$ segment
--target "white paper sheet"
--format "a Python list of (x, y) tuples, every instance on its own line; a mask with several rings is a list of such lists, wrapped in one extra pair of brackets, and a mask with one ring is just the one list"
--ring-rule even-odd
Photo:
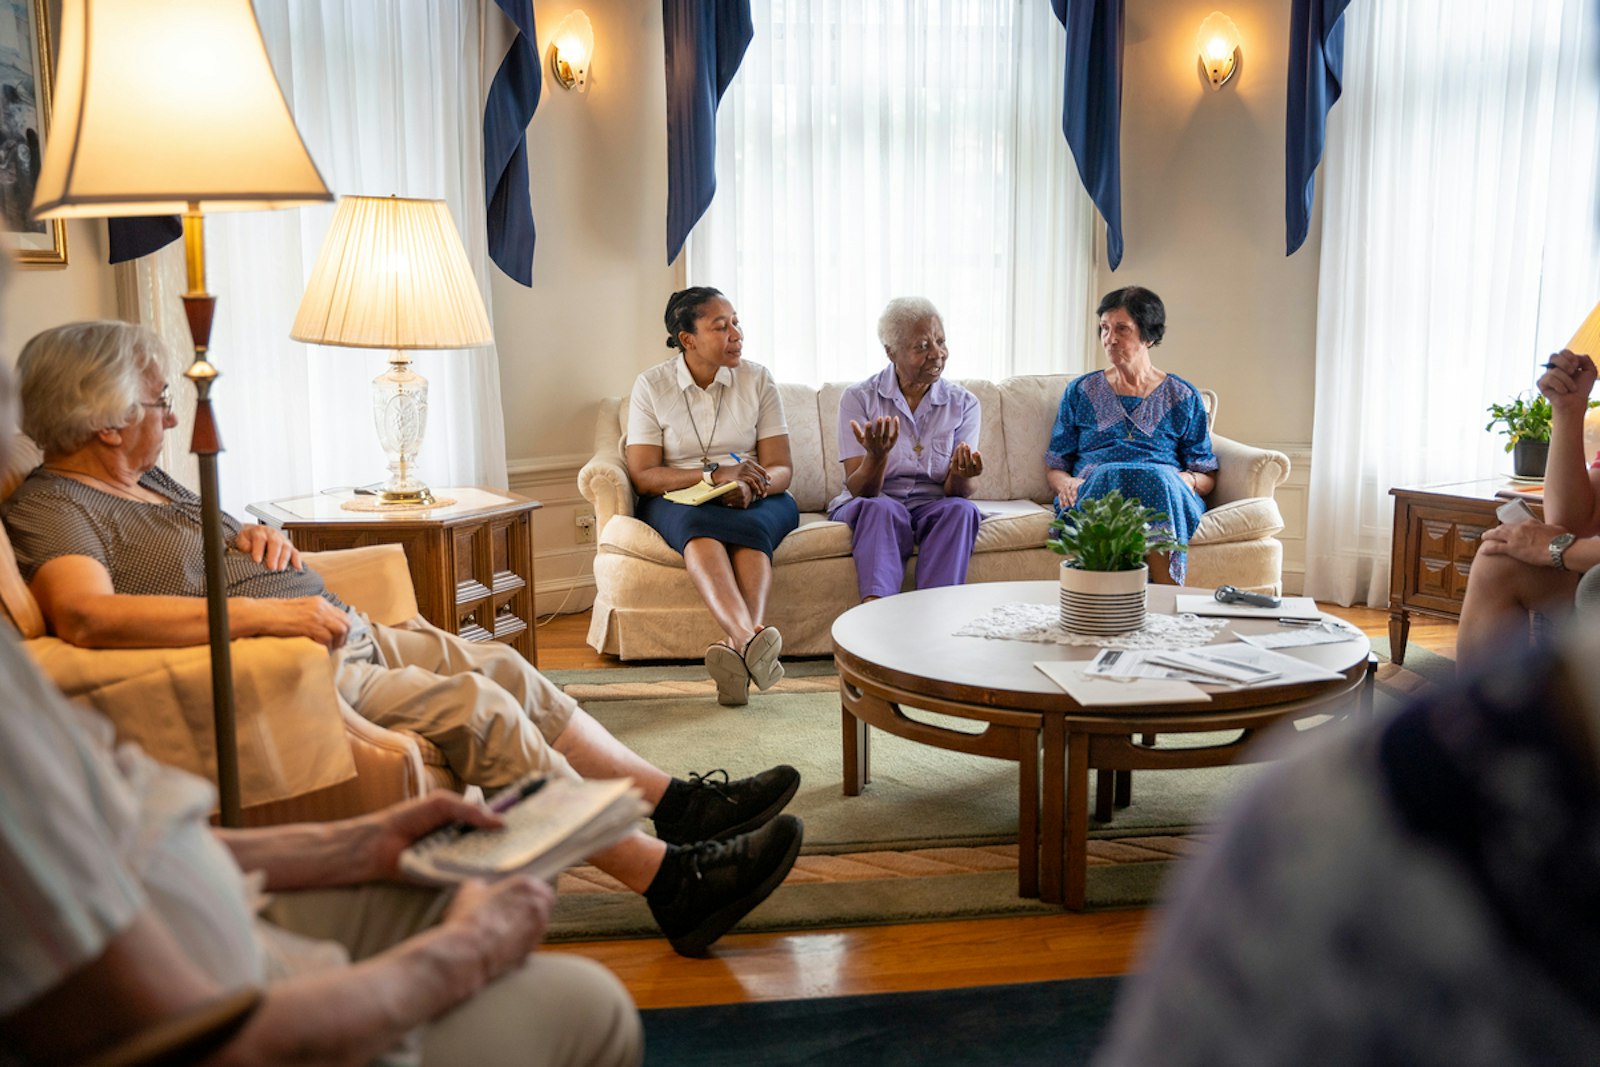
[(1214, 617), (1276, 619), (1283, 618), (1317, 619), (1321, 617), (1313, 599), (1308, 597), (1283, 597), (1279, 607), (1273, 608), (1255, 607), (1237, 603), (1226, 604), (1216, 601), (1214, 597), (1194, 595), (1177, 595), (1175, 611), (1180, 614)]
[(1071, 661), (1046, 661), (1033, 664), (1082, 706), (1118, 706), (1210, 702), (1210, 695), (1189, 682), (1148, 678), (1121, 680), (1100, 676), (1090, 676), (1083, 673), (1086, 663)]

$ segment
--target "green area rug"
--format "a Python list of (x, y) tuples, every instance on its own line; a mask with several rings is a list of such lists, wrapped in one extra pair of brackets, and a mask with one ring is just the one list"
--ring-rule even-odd
[[(842, 795), (841, 716), (832, 662), (820, 660), (789, 663), (786, 680), (742, 709), (720, 707), (702, 666), (636, 667), (549, 674), (633, 750), (674, 775), (725, 767), (734, 778), (783, 762), (801, 770), (803, 785), (788, 809), (806, 822), (806, 842), (801, 859), (785, 884), (738, 929), (780, 930), (1057, 911), (1055, 907), (1016, 896), (1017, 764), (936, 749), (873, 731), (870, 783), (858, 798)], [(1155, 900), (1173, 859), (1202, 841), (1198, 833), (1261, 768), (1243, 766), (1136, 774), (1131, 807), (1117, 811), (1111, 824), (1090, 824), (1088, 891), (1090, 907), (1139, 905)], [(641, 899), (591, 867), (563, 874), (552, 931), (554, 941), (654, 935), (656, 929)], [(1454, 676), (1452, 662), (1412, 647), (1404, 668), (1380, 667), (1379, 713), (1397, 707), (1409, 694)], [(1179, 735), (1163, 744), (1210, 744), (1228, 735)], [(912, 715), (966, 730), (976, 724), (908, 710)]]

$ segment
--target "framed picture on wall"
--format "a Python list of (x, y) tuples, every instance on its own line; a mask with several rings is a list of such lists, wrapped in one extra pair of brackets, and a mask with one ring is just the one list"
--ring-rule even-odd
[(61, 220), (35, 222), (28, 219), (42, 157), (43, 143), (50, 120), (52, 78), (50, 69), (49, 24), (44, 0), (0, 0), (0, 239), (22, 265), (65, 265), (67, 261), (65, 223)]

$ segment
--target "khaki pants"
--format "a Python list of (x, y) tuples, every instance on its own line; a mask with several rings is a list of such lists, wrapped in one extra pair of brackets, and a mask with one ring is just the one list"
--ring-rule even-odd
[[(385, 1063), (417, 1063), (424, 1065), (561, 1065), (607, 1067), (640, 1064), (644, 1050), (638, 1013), (624, 987), (607, 969), (585, 958), (541, 950), (529, 956), (523, 966), (502, 976), (460, 1007), (421, 1028), (407, 1047), (384, 1059)], [(447, 893), (407, 886), (375, 884), (350, 888), (277, 893), (265, 914), (268, 921), (301, 936), (338, 943), (353, 961), (368, 958), (435, 924), (449, 898)]]
[(498, 642), (469, 642), (417, 619), (395, 626), (372, 625), (372, 634), (384, 664), (343, 659), (335, 674), (339, 695), (365, 719), (383, 726), (411, 730), (436, 744), (460, 779), (493, 791), (532, 771), (577, 778), (566, 759), (552, 748), (578, 706), (513, 649)]

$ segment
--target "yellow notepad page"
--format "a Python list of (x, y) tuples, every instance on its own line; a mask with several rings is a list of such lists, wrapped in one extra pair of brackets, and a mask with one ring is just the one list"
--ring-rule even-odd
[(665, 493), (664, 498), (675, 503), (692, 506), (696, 506), (717, 498), (733, 490), (738, 484), (736, 480), (730, 481), (713, 486), (702, 481), (692, 486)]

